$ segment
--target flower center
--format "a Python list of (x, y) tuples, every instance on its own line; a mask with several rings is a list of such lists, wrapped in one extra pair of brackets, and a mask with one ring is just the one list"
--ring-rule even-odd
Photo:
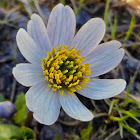
[[(52, 56), (50, 51), (48, 51), (48, 54), (46, 58), (43, 57), (42, 60), (42, 65), (43, 73), (45, 76), (45, 80), (49, 82), (48, 86), (53, 88), (51, 89), (55, 92), (58, 88), (60, 90), (60, 94), (63, 95), (63, 90), (64, 88), (67, 89), (70, 94), (73, 95), (73, 92), (76, 92), (76, 89), (81, 90), (82, 87), (86, 87), (87, 86), (83, 83), (86, 83), (91, 79), (83, 76), (87, 76), (91, 73), (90, 70), (90, 65), (89, 63), (85, 64), (81, 64), (82, 62), (86, 57), (83, 57), (79, 56), (80, 50), (76, 51), (73, 46), (69, 49), (68, 50), (68, 46), (64, 45), (64, 47), (62, 45), (58, 46), (56, 52), (54, 47), (52, 47)], [(63, 47), (63, 49), (61, 48)]]

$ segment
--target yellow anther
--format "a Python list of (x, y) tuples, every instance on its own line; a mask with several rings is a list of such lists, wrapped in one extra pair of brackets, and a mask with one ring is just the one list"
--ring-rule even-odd
[(57, 63), (61, 66), (63, 63), (63, 61), (59, 61), (59, 63)]
[(54, 70), (54, 67), (51, 67), (49, 71), (51, 74)]
[(60, 94), (63, 95), (63, 91), (64, 93), (63, 89), (60, 89)]
[(52, 50), (53, 57), (55, 57), (55, 49), (53, 45)]
[(89, 72), (85, 72), (84, 71), (83, 76), (87, 76), (91, 74), (90, 70)]
[(64, 76), (61, 78), (62, 81), (66, 79), (67, 78), (66, 75), (62, 75)]
[(56, 88), (57, 88), (57, 84), (52, 85)]
[(53, 82), (54, 84), (53, 79), (49, 79), (49, 80), (53, 85)]
[(62, 45), (60, 45), (59, 47), (58, 45), (57, 52), (61, 51), (62, 47)]
[(74, 87), (79, 90), (81, 90), (81, 87), (79, 85), (75, 85)]
[(69, 71), (68, 74), (68, 75), (72, 75), (77, 71), (75, 70), (71, 70), (73, 71)]
[(67, 70), (62, 71), (63, 74), (65, 74), (69, 71)]
[(54, 77), (53, 73), (50, 73), (49, 76), (52, 80)]
[(64, 49), (67, 50), (68, 48), (68, 46), (66, 45), (64, 45)]
[(79, 80), (81, 81), (80, 82), (86, 83), (91, 80), (89, 79), (91, 78), (83, 78)]
[(78, 71), (80, 72), (75, 73), (75, 76), (80, 77), (82, 76), (82, 72)]
[(68, 85), (69, 83), (70, 82), (65, 82), (65, 85)]
[(68, 65), (67, 68), (68, 69), (72, 68), (74, 66), (72, 65)]
[(74, 76), (73, 81), (74, 83), (76, 81), (78, 77), (76, 76)]
[(54, 87), (53, 86), (52, 90), (55, 91), (58, 89)]
[(83, 68), (80, 69), (81, 72), (84, 72), (85, 70), (84, 66)]
[(73, 92), (72, 91), (68, 89), (68, 91), (72, 96), (73, 94)]
[(50, 87), (54, 84), (50, 83), (49, 82), (48, 87)]
[(72, 92), (76, 92), (76, 90), (72, 87), (68, 89), (72, 91)]
[(78, 50), (78, 52), (77, 50), (75, 54), (80, 55), (78, 54), (82, 51), (80, 50)]
[(60, 80), (63, 76), (63, 74), (61, 72), (59, 75)]
[(45, 78), (46, 81), (49, 81), (49, 77), (47, 75)]
[(60, 67), (58, 64), (55, 69), (58, 70)]
[(78, 67), (78, 65), (77, 65), (73, 67), (73, 69), (77, 69)]
[(57, 52), (54, 58), (55, 59), (57, 59), (59, 56), (60, 52)]
[(66, 65), (67, 65), (71, 62), (69, 61), (67, 61), (63, 64)]
[(57, 84), (61, 84), (61, 80), (58, 79), (56, 80)]
[(72, 51), (74, 49), (74, 45), (73, 47), (72, 47), (67, 51)]
[(72, 81), (73, 77), (73, 75), (70, 75), (68, 79), (69, 82)]
[(52, 52), (48, 51), (48, 56), (51, 57), (51, 53)]
[(47, 63), (47, 66), (48, 68), (51, 62), (49, 60)]
[(61, 89), (63, 87), (61, 86), (57, 86), (58, 89)]
[(43, 56), (42, 61), (44, 64), (45, 62), (45, 58)]
[(87, 58), (85, 57), (83, 57), (78, 60), (82, 61)]
[(83, 64), (86, 66), (90, 66), (90, 63), (85, 63), (87, 64)]
[(79, 83), (80, 86), (85, 87), (86, 87), (86, 85), (81, 83)]
[(85, 70), (85, 71), (89, 71), (90, 69), (90, 67), (86, 67)]
[(55, 79), (59, 79), (59, 74), (55, 74)]
[(70, 52), (73, 53), (77, 51), (74, 49)]
[(43, 62), (41, 64), (43, 70), (45, 70), (45, 66)]
[(48, 70), (44, 70), (46, 71), (43, 71), (44, 76), (45, 75), (49, 75), (49, 74)]

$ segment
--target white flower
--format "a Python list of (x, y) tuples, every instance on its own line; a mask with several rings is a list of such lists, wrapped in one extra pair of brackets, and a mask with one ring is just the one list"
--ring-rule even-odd
[(26, 102), (28, 107), (33, 113), (34, 118), (40, 122), (44, 124), (49, 125), (53, 124), (57, 119), (59, 115), (61, 106), (68, 115), (78, 120), (85, 121), (89, 121), (93, 119), (93, 115), (80, 101), (75, 94), (80, 94), (86, 97), (97, 100), (109, 98), (114, 96), (122, 92), (126, 86), (126, 82), (122, 79), (102, 79), (92, 78), (106, 73), (115, 68), (119, 64), (122, 59), (124, 55), (124, 51), (121, 47), (121, 43), (117, 41), (112, 41), (98, 45), (102, 39), (105, 33), (105, 24), (103, 20), (99, 18), (94, 18), (88, 21), (78, 32), (74, 38), (76, 23), (75, 16), (73, 10), (68, 6), (63, 6), (62, 4), (58, 4), (52, 11), (48, 22), (47, 31), (42, 20), (38, 15), (34, 14), (32, 15), (27, 28), (27, 32), (23, 29), (19, 29), (17, 36), (17, 42), (19, 49), (23, 55), (30, 63), (17, 64), (17, 66), (13, 68), (13, 74), (18, 82), (25, 86), (29, 87), (32, 86), (26, 94)]

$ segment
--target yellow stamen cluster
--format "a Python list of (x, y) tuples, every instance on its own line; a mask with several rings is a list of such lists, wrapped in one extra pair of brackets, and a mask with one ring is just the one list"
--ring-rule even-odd
[[(91, 79), (83, 76), (87, 76), (91, 73), (90, 70), (90, 65), (89, 63), (85, 64), (81, 64), (82, 62), (86, 57), (83, 57), (79, 56), (80, 50), (76, 51), (73, 47), (69, 49), (68, 50), (68, 46), (64, 45), (64, 48), (62, 45), (60, 47), (59, 45), (57, 49), (56, 52), (54, 47), (52, 47), (52, 55), (50, 51), (48, 51), (48, 54), (46, 58), (43, 57), (42, 60), (42, 65), (43, 73), (45, 76), (45, 80), (49, 82), (48, 86), (53, 88), (51, 89), (55, 92), (58, 88), (60, 90), (60, 94), (63, 95), (63, 90), (65, 87), (72, 96), (74, 91), (75, 93), (76, 91), (76, 89), (81, 90), (81, 87), (85, 87), (87, 86), (83, 83), (86, 83)], [(63, 47), (63, 49), (61, 48)]]

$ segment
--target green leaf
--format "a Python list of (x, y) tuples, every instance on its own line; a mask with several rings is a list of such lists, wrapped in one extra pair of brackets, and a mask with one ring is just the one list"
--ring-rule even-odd
[(87, 129), (83, 129), (80, 133), (81, 135), (81, 139), (84, 140), (89, 140), (89, 138), (93, 128), (92, 124), (92, 120), (89, 124)]
[(136, 130), (131, 127), (124, 124), (122, 124), (122, 125), (126, 130), (135, 135), (136, 135)]
[(126, 93), (124, 105), (127, 106), (129, 97), (130, 89), (131, 91), (132, 81), (132, 77), (130, 77), (130, 81), (128, 86), (127, 93)]
[(19, 93), (21, 94), (17, 95), (16, 99), (15, 104), (16, 109), (19, 110), (23, 107), (22, 106), (26, 104), (25, 96), (24, 93)]
[(109, 116), (109, 119), (114, 121), (121, 122), (127, 119), (129, 116), (127, 115), (128, 116), (124, 116), (120, 118), (120, 117)]
[(131, 112), (123, 110), (121, 110), (121, 112), (127, 115), (133, 119), (140, 124), (140, 120), (137, 119)]
[(115, 15), (113, 27), (112, 25), (111, 36), (113, 41), (114, 40), (116, 35), (117, 21), (118, 23), (117, 19), (117, 15)]
[(123, 127), (122, 122), (117, 123), (119, 124), (119, 127), (121, 139), (123, 139)]
[(33, 130), (29, 128), (25, 127), (21, 127), (21, 132), (22, 136), (24, 139), (25, 140), (35, 140), (35, 134)]
[(130, 24), (129, 29), (125, 37), (125, 40), (127, 40), (130, 36), (133, 30), (134, 26), (136, 22), (135, 17), (135, 15), (133, 15), (131, 19), (131, 23)]
[(0, 96), (0, 102), (6, 101), (5, 100), (5, 99), (3, 95), (1, 93)]
[(110, 4), (111, 0), (106, 0), (106, 3), (104, 15), (104, 20), (106, 25), (106, 29), (107, 31), (108, 20), (108, 16)]
[(111, 103), (108, 114), (111, 114), (113, 107), (115, 103), (118, 103), (118, 100), (113, 100)]
[(22, 140), (22, 136), (20, 130), (20, 128), (14, 125), (10, 125), (8, 124), (2, 125), (1, 123), (0, 128), (0, 140), (8, 140), (12, 138), (12, 140), (14, 139), (18, 140)]
[(23, 105), (21, 109), (17, 111), (16, 115), (13, 117), (13, 121), (14, 120), (16, 124), (20, 125), (24, 125), (26, 118), (26, 105)]

